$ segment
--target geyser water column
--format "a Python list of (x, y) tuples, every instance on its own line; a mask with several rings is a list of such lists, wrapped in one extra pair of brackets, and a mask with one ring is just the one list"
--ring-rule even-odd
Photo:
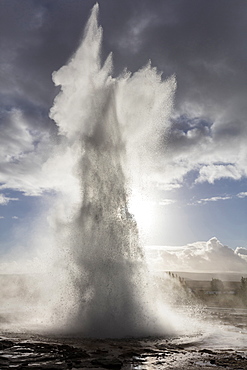
[(82, 43), (68, 64), (53, 74), (54, 83), (61, 86), (61, 90), (55, 101), (50, 113), (51, 117), (56, 123), (63, 138), (62, 145), (70, 157), (70, 172), (63, 175), (75, 179), (72, 188), (75, 193), (72, 204), (67, 203), (68, 188), (60, 199), (59, 210), (63, 202), (65, 215), (56, 214), (52, 223), (56, 226), (57, 242), (60, 258), (59, 264), (63, 269), (63, 282), (67, 288), (66, 299), (70, 300), (66, 314), (66, 332), (93, 337), (118, 337), (128, 335), (137, 336), (165, 333), (164, 323), (158, 315), (154, 297), (149, 288), (148, 273), (145, 266), (138, 234), (138, 226), (133, 215), (127, 210), (132, 187), (138, 188), (158, 146), (161, 135), (167, 124), (167, 117), (170, 112), (175, 84), (174, 77), (164, 82), (150, 63), (144, 68), (132, 75), (126, 71), (119, 78), (111, 78), (112, 60), (111, 54), (102, 67), (100, 59), (102, 30), (97, 23), (98, 7), (96, 3), (87, 25)]

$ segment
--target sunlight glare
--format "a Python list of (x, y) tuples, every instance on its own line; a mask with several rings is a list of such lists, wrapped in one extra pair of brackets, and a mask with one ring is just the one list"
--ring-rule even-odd
[(135, 191), (133, 191), (129, 201), (128, 207), (131, 214), (133, 214), (138, 226), (138, 228), (141, 233), (141, 235), (145, 237), (145, 236), (151, 232), (154, 227), (155, 223), (155, 210), (156, 202), (148, 196), (144, 196), (141, 192)]

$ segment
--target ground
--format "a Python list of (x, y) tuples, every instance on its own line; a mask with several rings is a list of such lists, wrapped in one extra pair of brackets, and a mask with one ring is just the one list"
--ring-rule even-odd
[[(192, 317), (198, 314), (200, 319), (205, 325), (194, 335), (181, 335), (176, 337), (156, 338), (94, 339), (86, 339), (71, 337), (57, 337), (49, 335), (39, 335), (22, 330), (14, 333), (6, 329), (0, 332), (0, 370), (10, 369), (25, 370), (56, 370), (104, 369), (139, 370), (174, 369), (185, 370), (211, 370), (216, 369), (247, 370), (247, 308), (200, 305), (196, 307), (197, 301), (191, 296), (191, 306), (183, 306), (185, 300), (179, 283), (177, 286), (181, 295), (180, 309), (182, 313), (187, 308), (194, 308), (191, 312)], [(8, 311), (2, 311), (0, 315), (0, 322), (3, 324), (9, 320)], [(208, 304), (213, 302), (207, 300)]]
[(199, 336), (197, 341), (193, 338), (143, 338), (135, 339), (131, 338), (123, 339), (91, 339), (47, 337), (27, 334), (21, 334), (5, 333), (0, 340), (0, 370), (8, 369), (29, 370), (33, 369), (48, 370), (53, 370), (57, 369), (64, 370), (70, 369), (74, 370), (87, 369), (120, 369), (125, 370), (129, 369), (136, 370), (168, 369), (191, 370), (234, 369), (242, 370), (247, 369), (247, 344), (245, 348), (231, 349), (213, 349), (203, 348), (202, 344)]

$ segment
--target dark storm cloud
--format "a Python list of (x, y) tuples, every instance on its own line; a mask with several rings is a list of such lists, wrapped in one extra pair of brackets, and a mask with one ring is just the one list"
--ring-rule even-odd
[(12, 95), (23, 96), (38, 104), (51, 105), (54, 97), (54, 89), (51, 77), (53, 71), (61, 67), (75, 50), (81, 35), (83, 25), (87, 17), (90, 6), (80, 6), (80, 1), (21, 1), (23, 2), (11, 0), (1, 2), (0, 23), (1, 45), (1, 79), (2, 83), (1, 90)]
[[(247, 134), (246, 116), (247, 80), (246, 61), (247, 5), (244, 0), (135, 0), (100, 0), (100, 23), (104, 29), (103, 50), (102, 54), (103, 60), (111, 50), (114, 56), (114, 71), (116, 75), (126, 67), (133, 72), (151, 60), (166, 77), (175, 73), (178, 85), (175, 100), (174, 113), (167, 150), (170, 155), (165, 158), (159, 172), (168, 171), (167, 181), (181, 181), (184, 175), (194, 168), (199, 172), (198, 181), (204, 181), (210, 172), (212, 182), (216, 178), (220, 178), (220, 174), (238, 179), (247, 174), (246, 166), (247, 150), (245, 146)], [(42, 136), (52, 135), (57, 130), (54, 124), (47, 116), (58, 89), (54, 87), (51, 77), (52, 72), (63, 66), (75, 51), (80, 41), (85, 23), (95, 2), (90, 0), (0, 0), (0, 78), (1, 82), (0, 91), (1, 110), (2, 152), (9, 150), (8, 133), (10, 129), (22, 130), (25, 140), (16, 145), (15, 155), (20, 159), (20, 168), (28, 160), (29, 165), (25, 167), (32, 171), (31, 161), (27, 158), (30, 152), (37, 149), (36, 141), (42, 141)], [(231, 164), (235, 171), (215, 166), (216, 162)], [(9, 170), (7, 175), (2, 177), (1, 181), (11, 184), (10, 177), (16, 175)], [(7, 156), (2, 156), (1, 168), (8, 166)], [(16, 119), (16, 109), (22, 117), (20, 127)], [(43, 135), (34, 134), (35, 130)]]
[[(237, 180), (247, 175), (246, 161), (247, 155), (246, 145), (247, 133), (246, 117), (247, 113), (246, 99), (247, 95), (246, 45), (245, 36), (247, 29), (247, 4), (243, 1), (218, 0), (211, 2), (204, 0), (176, 1), (146, 1), (124, 2), (124, 8), (120, 12), (109, 3), (109, 8), (105, 6), (106, 2), (101, 4), (101, 16), (106, 8), (112, 19), (104, 25), (104, 17), (102, 17), (104, 32), (106, 37), (105, 46), (113, 51), (117, 72), (126, 66), (133, 72), (151, 59), (165, 77), (175, 73), (178, 85), (175, 100), (175, 106), (167, 148), (168, 153), (160, 170), (163, 177), (162, 167), (167, 181), (182, 181), (185, 174), (192, 170), (198, 171), (198, 182), (210, 179), (210, 183), (222, 177), (230, 177)], [(216, 166), (220, 162), (222, 167)]]
[[(247, 111), (246, 104), (247, 92), (246, 49), (245, 44), (247, 5), (244, 1), (194, 1), (156, 2), (157, 8), (150, 2), (145, 2), (150, 11), (145, 12), (152, 20), (140, 35), (139, 52), (149, 51), (149, 56), (164, 74), (176, 73), (178, 87), (175, 100), (175, 109), (168, 147), (169, 157), (165, 160), (168, 177), (180, 180), (190, 170), (200, 170), (198, 181), (206, 181), (210, 177), (210, 182), (222, 177), (231, 177), (235, 180), (247, 175), (246, 166)], [(219, 162), (231, 164), (234, 169), (221, 165), (220, 169), (214, 164)], [(201, 121), (200, 125), (189, 125), (195, 121)]]

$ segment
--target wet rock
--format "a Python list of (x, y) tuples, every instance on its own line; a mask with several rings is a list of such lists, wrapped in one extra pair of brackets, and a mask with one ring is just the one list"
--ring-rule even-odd
[(0, 340), (0, 350), (4, 350), (4, 349), (12, 347), (14, 344), (12, 341), (8, 340)]
[(126, 370), (132, 368), (137, 368), (142, 369), (147, 367), (164, 369), (197, 370), (205, 369), (203, 370), (222, 369), (227, 369), (236, 370), (247, 369), (247, 355), (246, 348), (240, 351), (203, 349), (191, 347), (180, 349), (177, 344), (154, 340), (145, 341), (137, 339), (113, 341), (111, 340), (98, 340), (54, 339), (54, 343), (48, 338), (35, 341), (33, 337), (24, 341), (22, 336), (21, 340), (15, 339), (8, 340), (4, 339), (0, 340), (0, 370), (12, 369), (21, 370), (80, 370), (84, 369), (95, 370), (109, 369), (116, 370)]
[(97, 349), (96, 351), (91, 352), (91, 355), (104, 355), (108, 353), (108, 350)]
[(213, 354), (215, 353), (211, 350), (207, 349), (203, 349), (198, 351), (201, 353)]
[(123, 367), (123, 362), (121, 361), (117, 358), (111, 358), (109, 359), (105, 358), (101, 358), (99, 359), (95, 359), (91, 361), (92, 366), (93, 365), (102, 367), (108, 369), (121, 369), (122, 365)]
[(120, 353), (122, 354), (118, 357), (125, 359), (127, 358), (128, 360), (128, 358), (131, 359), (135, 357), (137, 357), (141, 354), (138, 352), (131, 351), (127, 351), (123, 353)]
[(10, 341), (2, 340), (0, 342), (1, 346), (0, 355), (0, 369), (2, 370), (11, 368), (24, 370), (27, 369), (48, 369), (53, 370), (57, 369), (64, 370), (70, 369), (74, 367), (80, 368), (83, 359), (90, 357), (88, 353), (79, 348), (63, 344), (59, 345), (55, 344), (36, 342), (21, 342), (17, 343)]

